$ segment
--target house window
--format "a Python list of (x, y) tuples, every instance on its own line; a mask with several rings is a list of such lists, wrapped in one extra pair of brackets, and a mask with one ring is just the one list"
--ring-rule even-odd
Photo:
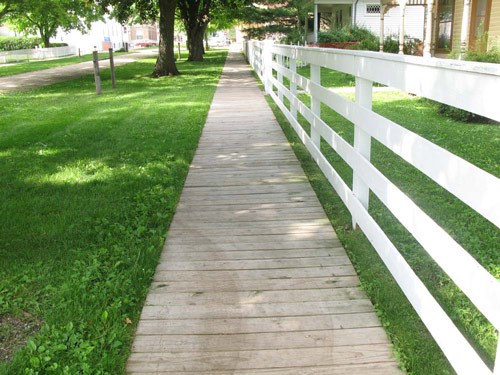
[(472, 2), (472, 10), (470, 34), (470, 46), (472, 49), (483, 50), (487, 49), (487, 35), (489, 24), (489, 16), (491, 12), (491, 0), (477, 0)]
[(438, 0), (438, 22), (437, 49), (451, 50), (452, 26), (452, 20), (454, 5), (454, 0)]
[(380, 4), (367, 4), (366, 7), (366, 13), (369, 14), (380, 14), (381, 7)]

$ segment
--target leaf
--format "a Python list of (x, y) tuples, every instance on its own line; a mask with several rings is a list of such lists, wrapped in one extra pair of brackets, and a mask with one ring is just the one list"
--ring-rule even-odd
[(132, 324), (132, 322), (127, 316), (125, 319), (125, 323), (128, 325)]
[(106, 322), (108, 318), (108, 314), (109, 315), (107, 311), (106, 310), (104, 311), (103, 312), (101, 316), (101, 320), (104, 322)]

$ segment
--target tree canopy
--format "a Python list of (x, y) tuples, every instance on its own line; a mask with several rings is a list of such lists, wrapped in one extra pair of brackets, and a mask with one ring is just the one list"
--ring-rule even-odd
[(66, 31), (76, 29), (84, 32), (89, 26), (91, 22), (99, 19), (103, 16), (99, 8), (92, 2), (84, 0), (46, 0), (42, 1), (38, 0), (7, 0), (3, 9), (8, 11), (7, 17), (17, 30), (31, 34), (39, 34), (45, 46), (49, 48), (50, 42), (50, 38), (56, 35), (58, 29), (61, 28)]
[(242, 16), (243, 21), (249, 25), (245, 30), (250, 38), (264, 39), (268, 36), (279, 34), (286, 35), (295, 42), (303, 41), (305, 34), (305, 27), (307, 26), (309, 13), (313, 10), (313, 0), (256, 0), (244, 8)]

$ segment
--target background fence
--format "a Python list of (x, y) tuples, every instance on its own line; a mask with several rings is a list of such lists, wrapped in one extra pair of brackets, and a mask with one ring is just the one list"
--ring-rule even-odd
[[(498, 346), (494, 370), (488, 367), (431, 294), (369, 212), (369, 192), (373, 192), (496, 329), (500, 330), (500, 283), (442, 228), (370, 162), (372, 137), (447, 190), (495, 225), (500, 228), (500, 180), (494, 176), (386, 118), (372, 111), (372, 88), (374, 82), (460, 108), (500, 122), (500, 67), (495, 65), (384, 54), (372, 52), (338, 50), (279, 45), (263, 42), (250, 41), (243, 46), (249, 62), (264, 83), (266, 91), (278, 105), (352, 215), (354, 225), (361, 228), (458, 374), (500, 374), (500, 342)], [(350, 100), (320, 85), (322, 68), (332, 69), (355, 76), (355, 101)], [(354, 124), (354, 141), (352, 146), (324, 122), (321, 116), (321, 102)], [(320, 145), (322, 139), (353, 169), (353, 186), (352, 191), (322, 153)], [(297, 74), (297, 60), (310, 65), (310, 78)], [(310, 95), (311, 103), (309, 107), (298, 98), (297, 88)], [(309, 134), (299, 123), (297, 112), (311, 125)]]
[(0, 63), (5, 63), (22, 61), (31, 60), (39, 60), (55, 58), (66, 56), (70, 56), (77, 55), (78, 52), (76, 47), (72, 46), (65, 46), (63, 47), (41, 48), (22, 50), (6, 51), (0, 52)]

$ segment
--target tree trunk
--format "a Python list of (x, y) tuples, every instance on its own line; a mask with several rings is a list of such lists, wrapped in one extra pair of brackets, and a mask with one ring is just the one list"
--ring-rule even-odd
[(49, 48), (50, 46), (50, 38), (46, 36), (43, 36), (43, 41), (45, 48)]
[(176, 0), (159, 0), (160, 14), (160, 23), (159, 21), (160, 34), (159, 53), (153, 73), (153, 77), (170, 76), (180, 75), (175, 63), (174, 46), (174, 20), (175, 16)]
[(208, 36), (209, 34), (207, 29), (206, 29), (204, 34), (205, 44), (205, 51), (209, 51), (210, 49), (210, 47), (208, 41), (209, 37)]
[(188, 35), (189, 35), (190, 42), (189, 43), (189, 54), (188, 61), (203, 61), (204, 47), (204, 36), (206, 27), (196, 27), (190, 31)]
[(179, 0), (179, 7), (181, 15), (186, 31), (188, 42), (188, 50), (189, 52), (188, 61), (203, 61), (204, 47), (204, 38), (207, 27), (210, 20), (209, 17), (209, 13), (211, 4), (211, 0), (200, 0), (196, 1), (184, 0)]

